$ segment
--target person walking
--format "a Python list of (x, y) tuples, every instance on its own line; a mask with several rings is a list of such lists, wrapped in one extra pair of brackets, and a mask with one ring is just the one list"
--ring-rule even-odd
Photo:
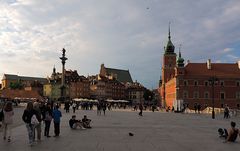
[(59, 111), (59, 107), (57, 106), (56, 106), (53, 112), (54, 127), (54, 129), (55, 137), (59, 136), (60, 132), (60, 119), (62, 116), (61, 111)]
[(25, 109), (23, 114), (22, 116), (22, 120), (25, 122), (28, 134), (29, 140), (29, 145), (32, 146), (34, 142), (34, 125), (31, 124), (31, 120), (34, 114), (35, 116), (36, 114), (33, 108), (33, 104), (32, 102), (28, 102), (26, 109)]
[(74, 101), (72, 105), (73, 111), (74, 114), (77, 106), (77, 105)]
[(101, 105), (100, 101), (97, 105), (97, 115), (101, 115), (101, 107), (102, 109)]
[(8, 137), (8, 142), (12, 141), (11, 140), (11, 126), (13, 123), (13, 117), (14, 113), (13, 109), (12, 102), (7, 102), (5, 106), (4, 105), (3, 113), (4, 117), (3, 122), (3, 130), (4, 130), (3, 134), (3, 138), (5, 141)]
[(67, 100), (65, 103), (64, 109), (65, 107), (66, 113), (69, 113), (70, 104)]
[(105, 117), (106, 107), (107, 109), (106, 105), (106, 102), (104, 102), (102, 106), (103, 112)]
[(140, 113), (139, 111), (139, 116), (144, 116), (142, 115), (143, 111), (143, 105), (141, 103), (139, 106)]
[(51, 104), (48, 103), (46, 109), (45, 108), (45, 112), (44, 116), (45, 114), (44, 118), (45, 126), (44, 132), (44, 136), (49, 137), (51, 137), (49, 134), (51, 122), (52, 120), (52, 111)]
[(36, 113), (36, 117), (39, 122), (39, 124), (35, 125), (34, 130), (34, 141), (35, 139), (35, 130), (37, 133), (37, 140), (40, 141), (41, 141), (41, 126), (42, 116), (41, 111), (39, 107), (39, 103), (38, 102), (34, 102), (33, 104), (33, 108)]

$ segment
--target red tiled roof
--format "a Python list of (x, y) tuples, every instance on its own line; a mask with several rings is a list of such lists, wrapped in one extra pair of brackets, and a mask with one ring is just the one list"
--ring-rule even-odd
[(207, 67), (207, 63), (188, 63), (185, 67), (185, 75), (187, 76), (191, 76), (195, 75), (198, 76), (210, 76), (227, 77), (235, 77), (240, 78), (240, 70), (237, 63), (211, 63), (211, 69), (208, 69)]

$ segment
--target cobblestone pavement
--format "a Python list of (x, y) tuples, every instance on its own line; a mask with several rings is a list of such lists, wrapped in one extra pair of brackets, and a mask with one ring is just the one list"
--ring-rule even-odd
[[(224, 119), (219, 114), (215, 120), (211, 119), (211, 115), (172, 113), (154, 112), (144, 112), (142, 117), (138, 117), (138, 112), (128, 111), (107, 111), (105, 115), (97, 116), (95, 111), (89, 111), (77, 110), (75, 114), (80, 118), (85, 114), (93, 120), (92, 129), (82, 130), (71, 130), (68, 125), (68, 121), (73, 114), (74, 113), (66, 113), (62, 110), (63, 114), (61, 125), (61, 133), (59, 138), (52, 137), (48, 138), (43, 137), (42, 141), (37, 143), (33, 147), (28, 146), (28, 139), (25, 125), (21, 120), (21, 116), (24, 108), (17, 108), (15, 111), (15, 124), (13, 125), (12, 136), (12, 141), (9, 143), (2, 140), (2, 133), (0, 130), (0, 151), (8, 151), (45, 150), (79, 151), (79, 150), (86, 151), (171, 151), (175, 150), (182, 151), (214, 151), (239, 150), (240, 146), (240, 141), (239, 137), (236, 143), (223, 143), (223, 140), (218, 138), (217, 129), (220, 127), (228, 128), (231, 120), (236, 121), (238, 127), (240, 127), (240, 118)], [(52, 122), (50, 131), (53, 137), (53, 124)], [(129, 131), (135, 135), (133, 136), (128, 136)]]

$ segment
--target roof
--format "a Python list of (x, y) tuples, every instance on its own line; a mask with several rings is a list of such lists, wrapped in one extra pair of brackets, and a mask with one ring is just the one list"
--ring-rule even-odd
[(240, 70), (237, 63), (211, 63), (211, 69), (208, 69), (207, 67), (207, 63), (188, 63), (185, 67), (185, 75), (187, 76), (191, 75), (192, 76), (196, 75), (197, 76), (201, 75), (202, 76), (209, 76), (226, 77), (233, 77), (240, 78)]
[(12, 74), (4, 74), (3, 76), (3, 80), (7, 80), (5, 79), (12, 80), (19, 80), (22, 79), (20, 80), (31, 81), (36, 81), (47, 82), (47, 78), (33, 77), (20, 76)]
[(131, 83), (133, 82), (130, 74), (129, 70), (114, 69), (112, 68), (105, 68), (108, 75), (114, 74), (112, 75), (117, 75), (117, 77), (116, 77), (118, 81), (125, 83), (127, 82), (131, 82)]

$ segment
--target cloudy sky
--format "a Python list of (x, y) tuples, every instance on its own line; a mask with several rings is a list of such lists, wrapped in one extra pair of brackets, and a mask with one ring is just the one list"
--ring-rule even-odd
[(85, 76), (99, 73), (101, 62), (107, 67), (125, 69), (129, 69), (133, 79), (140, 82), (149, 88), (156, 88), (161, 72), (163, 48), (167, 41), (168, 27), (168, 23), (171, 22), (171, 29), (172, 41), (176, 47), (175, 51), (178, 52), (178, 48), (181, 43), (182, 47), (181, 49), (183, 58), (192, 62), (205, 62), (209, 57), (214, 62), (227, 62), (234, 63), (240, 59), (240, 0), (203, 0), (199, 1), (191, 0), (0, 0), (0, 76), (6, 73), (30, 76), (40, 76), (45, 77), (51, 74), (54, 64), (59, 72), (61, 68), (59, 56), (63, 47), (67, 50), (66, 54), (69, 59), (66, 64), (66, 69), (78, 70), (78, 73)]

